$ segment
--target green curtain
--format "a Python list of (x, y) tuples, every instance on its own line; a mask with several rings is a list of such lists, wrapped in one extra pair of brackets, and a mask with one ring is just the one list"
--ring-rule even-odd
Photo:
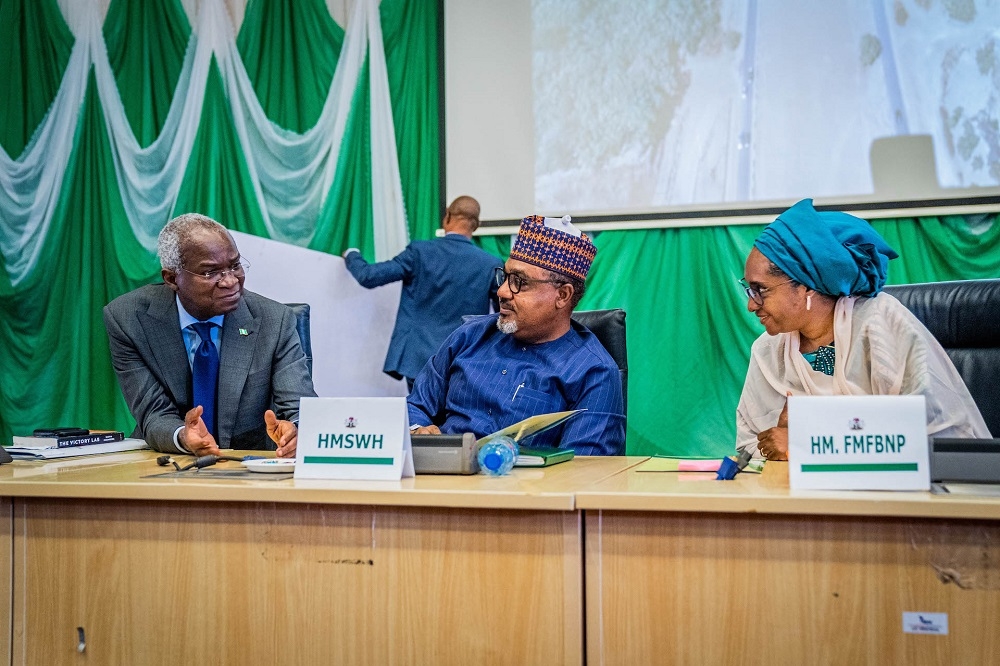
[[(159, 278), (158, 260), (135, 239), (118, 191), (101, 105), (91, 75), (57, 209), (44, 239), (36, 269), (14, 288), (0, 260), (0, 441), (40, 426), (73, 425), (131, 430), (135, 425), (125, 408), (112, 368), (100, 309), (116, 296)], [(266, 114), (279, 125), (300, 132), (315, 124), (329, 89), (345, 33), (330, 17), (324, 0), (250, 0), (236, 44)], [(438, 193), (437, 29), (440, 9), (437, 0), (383, 0), (380, 8), (404, 197), (411, 234), (431, 237), (442, 213)], [(172, 101), (191, 31), (181, 0), (112, 0), (102, 29), (110, 61), (128, 119), (141, 145), (148, 146), (160, 133)], [(6, 108), (0, 116), (0, 143), (13, 158), (21, 154), (57, 93), (74, 41), (55, 0), (0, 0), (0, 91)], [(213, 62), (206, 88), (201, 121), (175, 211), (201, 211), (240, 231), (268, 236), (237, 140), (219, 69)], [(310, 247), (337, 254), (350, 245), (372, 254), (373, 247), (367, 69), (356, 91), (336, 175)]]
[[(110, 64), (114, 73), (126, 115), (140, 145), (146, 148), (156, 139), (164, 125), (182, 67), (185, 52), (191, 31), (187, 16), (180, 5), (174, 2), (145, 2), (141, 0), (112, 0), (103, 29)], [(134, 90), (142, 94), (128, 94)]]
[(445, 204), (440, 200), (439, 181), (438, 55), (438, 11), (428, 11), (428, 4), (437, 7), (437, 0), (418, 2), (411, 0), (383, 0), (379, 6), (386, 56), (386, 62), (404, 203), (411, 239), (431, 239), (439, 227)]
[(264, 237), (268, 236), (261, 212), (257, 205), (254, 190), (247, 172), (247, 165), (237, 138), (222, 79), (217, 66), (213, 60), (206, 84), (206, 92), (198, 131), (175, 208), (175, 212), (197, 211), (222, 222), (230, 229)]
[(983, 215), (932, 217), (883, 220), (875, 220), (872, 225), (901, 256), (890, 263), (889, 284), (902, 284), (952, 280), (993, 278), (1000, 277), (1000, 224), (996, 215)]
[(504, 260), (509, 256), (511, 245), (511, 238), (508, 234), (501, 236), (473, 236), (474, 243), (484, 250)]
[(3, 65), (3, 75), (0, 79), (0, 98), (4, 105), (0, 123), (0, 143), (12, 158), (20, 155), (34, 131), (44, 116), (56, 94), (73, 45), (73, 37), (55, 1), (0, 0), (0, 61)]
[(301, 133), (312, 127), (320, 116), (336, 67), (340, 50), (344, 40), (344, 31), (332, 18), (324, 2), (320, 0), (286, 0), (281, 2), (251, 0), (247, 3), (245, 16), (237, 39), (237, 45), (247, 72), (267, 116), (280, 126)]
[[(358, 248), (370, 261), (374, 255), (374, 240), (372, 224), (370, 136), (369, 89), (366, 83), (368, 70), (366, 65), (362, 71), (362, 82), (359, 86), (345, 133), (332, 190), (319, 216), (320, 223), (310, 245), (312, 249), (332, 251), (336, 254), (350, 247)], [(343, 159), (347, 155), (352, 155), (354, 159)], [(350, 224), (342, 223), (349, 220)]]

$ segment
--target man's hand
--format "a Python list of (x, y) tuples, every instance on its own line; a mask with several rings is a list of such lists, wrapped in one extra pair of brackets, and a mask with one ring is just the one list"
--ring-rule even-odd
[(758, 441), (758, 448), (763, 456), (769, 460), (775, 460), (784, 461), (788, 460), (788, 403), (786, 397), (786, 402), (779, 416), (776, 426), (761, 432), (757, 435)]
[(345, 260), (349, 254), (353, 252), (356, 252), (361, 253), (359, 252), (361, 251), (356, 248), (349, 248), (343, 252), (342, 256)]
[(199, 405), (186, 412), (184, 428), (180, 432), (178, 438), (180, 443), (195, 456), (214, 455), (221, 455), (221, 452), (214, 438), (208, 430), (202, 418), (203, 407)]
[(435, 425), (430, 425), (428, 426), (421, 426), (416, 428), (411, 431), (410, 435), (424, 435), (428, 434), (437, 435), (441, 434), (439, 427)]
[(297, 447), (297, 428), (295, 424), (290, 421), (282, 420), (277, 419), (276, 414), (271, 410), (267, 410), (264, 415), (267, 433), (277, 446), (277, 457), (282, 458), (290, 458), (295, 456)]

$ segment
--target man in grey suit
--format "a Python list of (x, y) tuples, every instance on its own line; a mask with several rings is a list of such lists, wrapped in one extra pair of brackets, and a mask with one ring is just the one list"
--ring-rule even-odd
[(303, 396), (316, 396), (296, 330), (294, 313), (286, 306), (243, 289), (247, 264), (241, 258), (233, 238), (223, 226), (202, 214), (184, 214), (170, 221), (159, 234), (158, 247), (163, 284), (147, 285), (114, 299), (103, 311), (110, 342), (112, 361), (123, 393), (137, 424), (135, 436), (144, 438), (155, 451), (188, 452), (198, 455), (219, 454), (221, 448), (248, 449), (276, 449), (279, 457), (295, 456), (299, 399)]
[(375, 264), (368, 264), (356, 249), (349, 249), (343, 255), (348, 269), (362, 287), (371, 288), (402, 280), (403, 286), (394, 329), (385, 361), (384, 372), (397, 379), (406, 377), (409, 388), (426, 362), (438, 349), (447, 336), (461, 324), (463, 315), (489, 314), (491, 301), (496, 304), (497, 288), (493, 280), (495, 269), (502, 266), (502, 260), (473, 245), (471, 238), (479, 223), (480, 206), (474, 198), (461, 195), (450, 204), (441, 224), (446, 236), (434, 240), (413, 242), (393, 259)]

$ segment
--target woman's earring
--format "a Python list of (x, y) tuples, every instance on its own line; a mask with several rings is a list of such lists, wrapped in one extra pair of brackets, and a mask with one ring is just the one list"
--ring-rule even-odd
[(811, 310), (811, 294), (807, 294), (806, 305), (806, 311)]

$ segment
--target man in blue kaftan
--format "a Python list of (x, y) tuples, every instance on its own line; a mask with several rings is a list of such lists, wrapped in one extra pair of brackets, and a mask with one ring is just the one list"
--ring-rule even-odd
[(539, 434), (527, 442), (532, 447), (573, 448), (578, 455), (624, 455), (625, 425), (620, 376), (615, 362), (592, 333), (569, 318), (583, 294), (585, 277), (597, 250), (589, 238), (564, 219), (529, 216), (522, 221), (516, 242), (505, 267), (496, 271), (500, 314), (476, 318), (457, 329), (419, 373), (408, 401), (410, 423), (415, 434), (472, 432), (479, 438), (534, 415), (567, 410), (586, 410), (560, 426)]

